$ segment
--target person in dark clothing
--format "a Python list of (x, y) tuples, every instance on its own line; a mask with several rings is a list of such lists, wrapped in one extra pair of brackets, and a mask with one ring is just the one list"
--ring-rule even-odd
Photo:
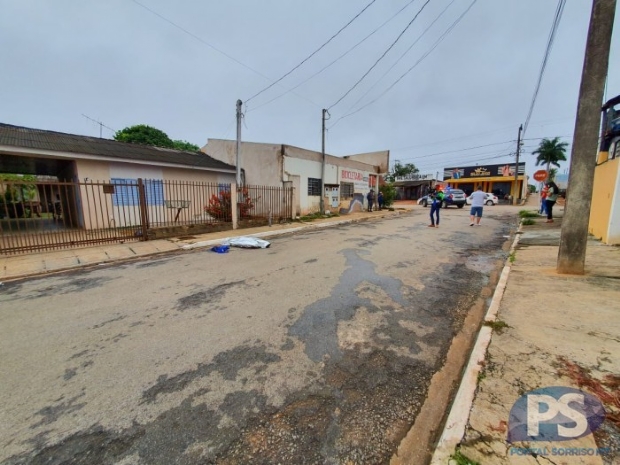
[(383, 193), (380, 191), (379, 190), (377, 197), (377, 199), (379, 210), (382, 210), (384, 206), (384, 200)]
[(375, 193), (373, 189), (371, 189), (367, 195), (368, 205), (368, 212), (372, 212), (373, 206), (375, 199)]
[(428, 227), (439, 227), (440, 217), (440, 210), (442, 203), (444, 199), (444, 194), (440, 191), (433, 191), (429, 194), (429, 198), (431, 201), (431, 206), (430, 215), (431, 223)]

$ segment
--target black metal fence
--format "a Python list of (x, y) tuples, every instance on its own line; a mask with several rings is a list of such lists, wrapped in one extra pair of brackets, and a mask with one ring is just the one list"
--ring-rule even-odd
[[(115, 242), (146, 240), (157, 230), (164, 228), (173, 234), (178, 226), (178, 234), (183, 234), (188, 225), (210, 225), (222, 229), (232, 229), (232, 200), (230, 184), (159, 180), (127, 179), (116, 179), (106, 182), (0, 181), (0, 254), (11, 254)], [(292, 216), (293, 188), (246, 186), (237, 192), (240, 219), (267, 218), (279, 221)]]

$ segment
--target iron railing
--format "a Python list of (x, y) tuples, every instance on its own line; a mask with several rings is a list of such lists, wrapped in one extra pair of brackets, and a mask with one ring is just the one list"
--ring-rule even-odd
[[(187, 225), (206, 225), (221, 229), (232, 229), (232, 213), (231, 184), (224, 184), (171, 180), (114, 179), (104, 182), (0, 181), (0, 254), (11, 254), (115, 242), (146, 240), (165, 227), (167, 235), (186, 235)], [(237, 190), (239, 225), (245, 226), (255, 219), (278, 222), (292, 217), (293, 208), (293, 187), (245, 186)]]

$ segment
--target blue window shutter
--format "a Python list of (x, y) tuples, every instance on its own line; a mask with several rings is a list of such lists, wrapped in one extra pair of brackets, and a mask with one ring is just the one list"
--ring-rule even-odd
[(111, 182), (114, 186), (114, 193), (112, 197), (113, 202), (113, 206), (135, 206), (139, 205), (139, 198), (136, 179), (116, 178), (112, 178)]

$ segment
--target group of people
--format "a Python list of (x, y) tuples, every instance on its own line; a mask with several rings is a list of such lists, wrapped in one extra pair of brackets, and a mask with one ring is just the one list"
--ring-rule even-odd
[[(477, 190), (471, 195), (472, 203), (470, 211), (470, 226), (480, 226), (483, 210), (486, 200), (486, 194), (482, 191), (482, 187), (480, 185)], [(440, 190), (431, 190), (428, 195), (431, 204), (430, 217), (431, 222), (428, 226), (438, 228), (440, 221), (440, 210), (446, 195)]]
[[(373, 212), (373, 206), (377, 210), (382, 210), (384, 206), (384, 199), (383, 194), (380, 190), (376, 196), (374, 189), (370, 189), (369, 193), (367, 194), (368, 208), (368, 212)], [(375, 201), (377, 205), (375, 207)]]
[(547, 214), (547, 223), (553, 223), (553, 207), (557, 201), (559, 193), (559, 187), (553, 182), (551, 181), (546, 183), (542, 189), (540, 194), (541, 200), (541, 204), (539, 212), (541, 214)]

